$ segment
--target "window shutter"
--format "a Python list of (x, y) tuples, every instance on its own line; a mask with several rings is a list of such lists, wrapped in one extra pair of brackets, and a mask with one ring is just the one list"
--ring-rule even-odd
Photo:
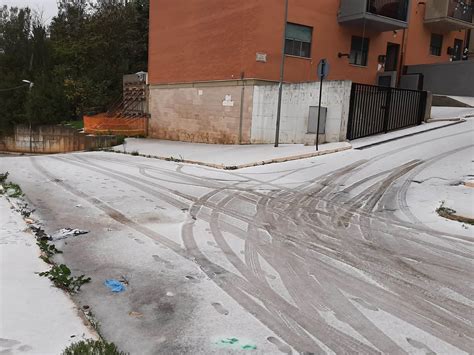
[(312, 37), (312, 29), (309, 27), (297, 25), (289, 23), (287, 25), (286, 38), (297, 40), (302, 42), (306, 42), (311, 43)]

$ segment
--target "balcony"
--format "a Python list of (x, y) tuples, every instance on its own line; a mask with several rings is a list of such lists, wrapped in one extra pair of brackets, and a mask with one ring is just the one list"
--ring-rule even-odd
[(342, 25), (364, 28), (369, 31), (384, 32), (407, 28), (409, 23), (407, 21), (409, 5), (409, 0), (341, 0), (340, 10), (338, 16), (338, 22)]
[(425, 23), (431, 30), (441, 33), (466, 29), (474, 29), (473, 14), (473, 9), (474, 5), (472, 0), (426, 0)]

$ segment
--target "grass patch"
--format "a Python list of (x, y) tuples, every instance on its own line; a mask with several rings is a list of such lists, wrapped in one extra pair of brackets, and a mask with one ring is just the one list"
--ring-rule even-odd
[(82, 285), (91, 281), (91, 278), (86, 278), (85, 275), (80, 275), (79, 277), (75, 277), (71, 275), (71, 271), (66, 265), (62, 264), (60, 265), (53, 265), (49, 271), (39, 273), (40, 276), (46, 277), (50, 279), (54, 284), (57, 287), (71, 293), (75, 293), (79, 291)]
[(71, 121), (63, 121), (62, 124), (67, 125), (75, 129), (76, 129), (80, 130), (84, 128), (84, 124), (83, 120), (75, 120)]
[(102, 340), (87, 340), (75, 343), (66, 348), (62, 353), (62, 355), (127, 355), (127, 353), (118, 350), (117, 346), (112, 343), (108, 343)]

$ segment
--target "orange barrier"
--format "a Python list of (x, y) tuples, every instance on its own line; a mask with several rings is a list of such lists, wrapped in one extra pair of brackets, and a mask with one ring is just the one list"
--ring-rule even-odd
[(147, 121), (147, 117), (130, 118), (108, 117), (105, 113), (92, 116), (84, 116), (84, 129), (85, 133), (94, 134), (110, 134), (126, 136), (146, 136)]

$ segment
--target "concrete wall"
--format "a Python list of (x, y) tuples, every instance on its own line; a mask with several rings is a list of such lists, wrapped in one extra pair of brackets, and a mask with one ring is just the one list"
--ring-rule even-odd
[[(283, 90), (280, 137), (280, 143), (314, 143), (315, 134), (307, 134), (308, 128), (309, 106), (318, 106), (320, 82), (284, 85)], [(351, 81), (329, 81), (323, 83), (322, 107), (327, 107), (326, 131), (322, 141), (331, 142), (342, 141), (346, 139), (347, 125), (349, 110), (351, 87)], [(264, 86), (256, 86), (254, 90), (251, 138), (251, 143), (273, 143), (275, 136), (276, 114), (278, 95), (278, 85), (268, 85)]]
[(61, 153), (107, 147), (112, 146), (116, 144), (116, 137), (112, 136), (89, 136), (80, 132), (76, 129), (58, 125), (46, 125), (33, 127), (31, 131), (27, 125), (18, 125), (11, 136), (0, 137), (0, 151), (27, 153)]
[(474, 77), (474, 61), (459, 61), (455, 62), (452, 62), (436, 64), (407, 66), (407, 74), (422, 73), (424, 76), (424, 90), (430, 91), (436, 95), (470, 96), (474, 96), (474, 86), (472, 81)]
[(150, 86), (150, 102), (151, 118), (149, 122), (149, 136), (154, 138), (194, 142), (229, 144), (239, 144), (239, 136), (241, 112), (241, 104), (242, 88), (244, 88), (242, 111), (242, 143), (249, 143), (252, 106), (253, 86), (242, 86), (242, 81), (215, 83), (210, 86), (203, 85), (193, 86)]

